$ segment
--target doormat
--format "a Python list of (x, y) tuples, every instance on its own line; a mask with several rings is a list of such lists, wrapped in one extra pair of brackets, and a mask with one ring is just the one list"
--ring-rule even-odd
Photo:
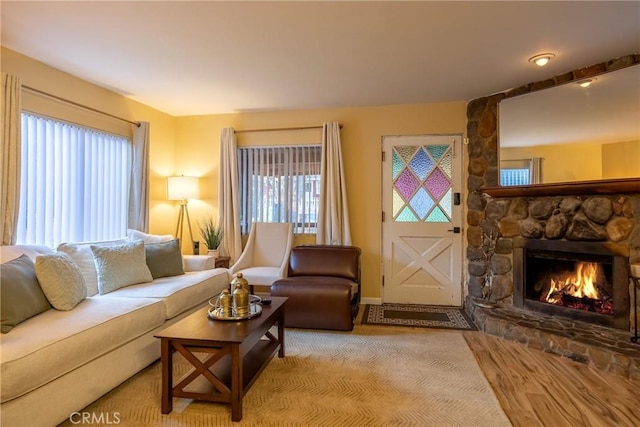
[(478, 330), (473, 322), (463, 309), (452, 307), (400, 304), (390, 304), (374, 305), (366, 304), (364, 313), (361, 324), (404, 326), (447, 329), (470, 330)]

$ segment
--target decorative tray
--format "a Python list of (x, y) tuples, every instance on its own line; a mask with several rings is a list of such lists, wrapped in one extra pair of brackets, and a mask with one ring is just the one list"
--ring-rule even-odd
[(240, 320), (244, 320), (259, 316), (262, 312), (262, 306), (258, 303), (251, 302), (249, 308), (249, 313), (245, 316), (233, 316), (231, 317), (223, 316), (221, 307), (212, 307), (208, 310), (207, 314), (210, 319), (215, 320), (235, 321)]

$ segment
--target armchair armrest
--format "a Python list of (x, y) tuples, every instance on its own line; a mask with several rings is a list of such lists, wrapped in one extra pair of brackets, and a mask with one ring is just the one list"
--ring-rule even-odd
[(183, 255), (183, 266), (185, 272), (194, 271), (201, 271), (215, 268), (215, 259), (213, 256), (205, 255)]

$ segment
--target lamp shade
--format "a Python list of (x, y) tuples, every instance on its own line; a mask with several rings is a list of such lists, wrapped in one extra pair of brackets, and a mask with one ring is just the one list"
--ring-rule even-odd
[(197, 177), (177, 176), (167, 177), (167, 200), (182, 200), (199, 198), (199, 180)]

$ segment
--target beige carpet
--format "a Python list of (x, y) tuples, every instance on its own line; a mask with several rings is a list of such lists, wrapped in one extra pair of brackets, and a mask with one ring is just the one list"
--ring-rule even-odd
[[(419, 328), (357, 325), (352, 333), (312, 331), (290, 329), (286, 331), (286, 357), (282, 359), (275, 357), (245, 396), (243, 403), (243, 420), (239, 423), (231, 423), (229, 405), (196, 402), (186, 399), (174, 399), (174, 411), (167, 416), (160, 413), (160, 363), (155, 363), (84, 410), (108, 419), (118, 419), (120, 426), (195, 426), (200, 427), (233, 425), (264, 426), (482, 426), (498, 427), (511, 425), (460, 332)], [(183, 372), (188, 368), (182, 356), (176, 355), (176, 367)], [(64, 426), (74, 426), (68, 420)]]

